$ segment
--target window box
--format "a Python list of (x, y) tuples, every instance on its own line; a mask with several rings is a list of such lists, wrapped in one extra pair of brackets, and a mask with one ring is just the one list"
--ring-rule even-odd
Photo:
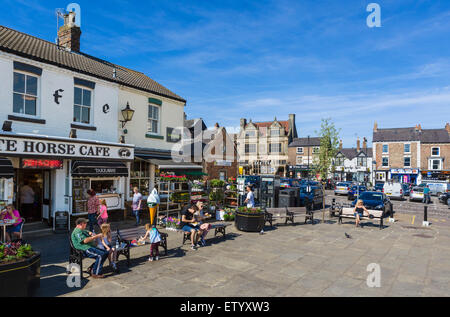
[(146, 134), (146, 138), (156, 139), (163, 140), (164, 140), (164, 136), (150, 134)]
[(8, 118), (8, 120), (13, 121), (25, 122), (29, 123), (40, 124), (46, 124), (46, 120), (42, 119), (32, 118), (27, 116), (23, 116), (9, 115)]

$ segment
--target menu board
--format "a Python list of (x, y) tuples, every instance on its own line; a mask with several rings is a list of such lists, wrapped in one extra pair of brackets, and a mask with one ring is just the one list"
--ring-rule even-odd
[(90, 188), (90, 181), (87, 179), (73, 179), (72, 189), (73, 203), (73, 213), (83, 213), (87, 212), (87, 204), (88, 196), (87, 192)]

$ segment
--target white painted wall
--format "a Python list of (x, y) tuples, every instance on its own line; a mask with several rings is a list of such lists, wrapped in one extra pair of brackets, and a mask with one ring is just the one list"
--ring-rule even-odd
[[(121, 110), (125, 108), (128, 102), (135, 113), (132, 121), (126, 124), (125, 129), (129, 132), (125, 135), (126, 143), (136, 145), (136, 147), (157, 149), (166, 150), (171, 150), (174, 144), (167, 142), (167, 127), (174, 128), (183, 128), (184, 124), (184, 104), (176, 101), (140, 91), (123, 87), (119, 89), (119, 103), (118, 112), (119, 120), (123, 120)], [(149, 98), (160, 99), (163, 103), (160, 109), (160, 131), (159, 135), (165, 138), (162, 140), (145, 137), (148, 131), (148, 114)], [(123, 131), (119, 125), (118, 133), (122, 135)]]
[[(118, 142), (119, 138), (117, 128), (118, 118), (118, 86), (92, 77), (85, 76), (48, 65), (17, 57), (0, 52), (0, 101), (0, 121), (1, 125), (10, 115), (20, 115), (13, 112), (13, 75), (14, 69), (13, 64), (14, 60), (39, 67), (43, 69), (39, 82), (38, 114), (35, 118), (47, 120), (45, 125), (13, 121), (13, 132), (28, 133), (43, 135), (68, 137), (70, 132), (73, 121), (74, 97), (74, 77), (82, 78), (97, 83), (93, 95), (91, 123), (98, 131), (77, 130), (78, 139), (88, 139), (111, 142)], [(64, 89), (58, 106), (54, 101), (53, 93), (59, 89)], [(111, 109), (109, 113), (103, 113), (103, 107), (107, 103)]]

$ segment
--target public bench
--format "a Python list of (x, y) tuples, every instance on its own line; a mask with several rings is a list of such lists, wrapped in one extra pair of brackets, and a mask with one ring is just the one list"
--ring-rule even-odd
[(273, 221), (279, 219), (285, 219), (285, 224), (291, 223), (294, 224), (296, 216), (305, 216), (305, 225), (309, 219), (314, 225), (314, 212), (312, 209), (305, 207), (281, 207), (279, 208), (266, 208), (265, 213), (265, 223), (270, 223), (270, 226), (273, 227)]
[[(138, 227), (134, 228), (112, 231), (112, 246), (115, 247), (118, 241), (120, 246), (117, 252), (117, 261), (121, 255), (125, 257), (127, 261), (127, 266), (130, 267), (130, 253), (131, 243), (133, 240), (137, 240), (146, 233), (145, 227)], [(76, 264), (79, 266), (80, 274), (80, 278), (83, 279), (83, 261), (84, 257), (83, 252), (74, 248), (71, 236), (69, 236), (70, 247), (69, 262), (69, 269), (72, 264)], [(167, 240), (168, 234), (160, 232), (161, 239), (160, 246), (164, 248), (165, 254), (166, 256), (168, 254), (167, 249)], [(71, 272), (67, 270), (67, 274), (71, 274)]]
[[(222, 234), (223, 238), (226, 239), (226, 228), (231, 225), (230, 224), (226, 224), (222, 223), (224, 224), (216, 224), (212, 225), (211, 230), (214, 229), (215, 233), (214, 237), (215, 237), (219, 234)], [(180, 229), (176, 230), (183, 233), (183, 240), (182, 245), (186, 245), (185, 244), (186, 241), (190, 241), (191, 236), (191, 232), (184, 232)]]
[[(368, 210), (370, 216), (366, 216), (360, 217), (361, 222), (364, 221), (379, 221), (380, 225), (379, 224), (380, 230), (383, 229), (383, 219), (385, 218), (385, 214), (383, 210)], [(357, 219), (356, 218), (354, 214), (354, 208), (345, 207), (341, 207), (339, 210), (339, 219), (338, 223), (341, 224), (343, 223), (343, 218), (353, 219)]]

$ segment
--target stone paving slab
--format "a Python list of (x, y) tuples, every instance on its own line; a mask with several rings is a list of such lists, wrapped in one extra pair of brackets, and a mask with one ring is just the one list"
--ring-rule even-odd
[[(106, 267), (107, 278), (103, 280), (84, 279), (81, 288), (69, 288), (66, 284), (66, 272), (68, 248), (67, 235), (41, 237), (31, 242), (36, 250), (42, 251), (41, 287), (37, 296), (116, 297), (120, 296), (139, 297), (164, 297), (168, 296), (183, 297), (202, 297), (217, 296), (221, 297), (260, 296), (276, 297), (291, 296), (297, 297), (312, 296), (450, 296), (450, 227), (445, 224), (424, 228), (399, 220), (394, 224), (390, 223), (382, 230), (375, 226), (356, 228), (351, 222), (341, 225), (336, 223), (336, 218), (329, 220), (327, 215), (326, 222), (306, 225), (301, 224), (292, 226), (276, 225), (275, 229), (266, 228), (265, 234), (239, 232), (232, 226), (228, 228), (229, 239), (214, 238), (210, 233), (210, 245), (193, 252), (187, 244), (182, 247), (179, 233), (169, 232), (169, 255), (156, 262), (148, 262), (148, 246), (131, 249), (132, 265), (129, 269), (123, 259), (119, 265), (122, 274), (115, 275)], [(381, 271), (381, 288), (371, 288), (367, 287), (368, 264), (379, 264)], [(84, 266), (90, 265), (92, 260), (86, 259)], [(351, 239), (346, 238), (345, 233), (350, 235)]]

